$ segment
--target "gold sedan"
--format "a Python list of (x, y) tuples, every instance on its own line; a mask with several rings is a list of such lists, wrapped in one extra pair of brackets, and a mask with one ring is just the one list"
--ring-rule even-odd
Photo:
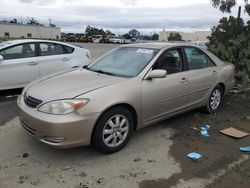
[(210, 114), (217, 111), (224, 95), (228, 93), (234, 84), (234, 65), (224, 62), (206, 50), (188, 44), (148, 43), (146, 44), (134, 44), (122, 46), (111, 51), (89, 65), (82, 68), (61, 72), (35, 81), (26, 86), (18, 100), (19, 114), (21, 124), (26, 131), (37, 138), (42, 142), (55, 147), (61, 148), (81, 146), (90, 144), (102, 152), (109, 153), (118, 151), (126, 145), (134, 131), (149, 125), (195, 108), (204, 107)]

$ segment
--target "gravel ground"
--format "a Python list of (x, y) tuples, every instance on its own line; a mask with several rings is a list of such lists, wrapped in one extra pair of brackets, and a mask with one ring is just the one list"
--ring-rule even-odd
[[(63, 150), (59, 150), (53, 149), (39, 142), (32, 137), (26, 134), (19, 124), (16, 114), (16, 97), (22, 90), (12, 90), (0, 92), (0, 188), (33, 187), (66, 187), (81, 188), (92, 187), (101, 188), (105, 187), (136, 188), (197, 187), (249, 187), (250, 181), (250, 154), (240, 152), (238, 147), (250, 145), (250, 136), (240, 139), (234, 139), (221, 134), (219, 130), (232, 126), (245, 131), (250, 132), (250, 94), (229, 95), (225, 98), (221, 107), (217, 114), (209, 115), (204, 113), (199, 110), (195, 110), (159, 123), (136, 132), (127, 146), (121, 151), (117, 153), (109, 155), (104, 155), (93, 150), (89, 147), (85, 147)], [(93, 58), (97, 58), (108, 50), (118, 46), (105, 44), (100, 45), (94, 44), (82, 44), (90, 50)], [(199, 133), (199, 128), (203, 123), (207, 123), (211, 125), (209, 132), (210, 137), (202, 137)], [(186, 154), (195, 151), (203, 154), (203, 158), (197, 161), (193, 161), (187, 158)]]
[(89, 50), (90, 50), (91, 56), (91, 57), (94, 61), (96, 59), (105, 53), (121, 45), (117, 44), (104, 44), (88, 43), (72, 43), (70, 44), (81, 46)]

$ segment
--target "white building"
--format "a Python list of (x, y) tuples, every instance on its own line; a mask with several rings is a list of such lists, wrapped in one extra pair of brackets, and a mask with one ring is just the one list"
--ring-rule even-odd
[(59, 27), (52, 27), (37, 25), (20, 24), (16, 23), (1, 23), (0, 21), (0, 39), (23, 38), (28, 38), (47, 39), (60, 39), (61, 37), (61, 31)]
[(159, 33), (159, 41), (168, 41), (168, 38), (171, 32), (176, 32), (180, 33), (180, 36), (181, 34), (183, 40), (186, 41), (208, 41), (207, 37), (210, 36), (211, 36), (211, 31), (196, 31), (192, 33), (181, 32), (175, 31), (166, 31), (164, 30)]

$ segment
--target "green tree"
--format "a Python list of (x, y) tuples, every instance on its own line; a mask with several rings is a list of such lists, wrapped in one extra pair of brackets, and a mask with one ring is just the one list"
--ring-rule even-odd
[(151, 36), (151, 40), (158, 40), (159, 39), (159, 35), (158, 34), (154, 34)]
[(241, 18), (238, 30), (239, 28), (239, 34), (235, 36), (235, 31), (237, 28), (237, 19), (232, 16), (228, 18), (221, 18), (218, 25), (213, 27), (211, 37), (209, 37), (209, 50), (219, 57), (222, 60), (230, 62), (234, 64), (236, 69), (236, 77), (238, 82), (245, 83), (249, 82), (250, 78), (250, 33), (249, 35), (250, 29), (250, 21), (246, 26)]
[(128, 33), (131, 37), (132, 35), (132, 38), (136, 38), (140, 36), (140, 32), (135, 29), (131, 29)]
[(99, 29), (99, 35), (101, 35), (106, 36), (106, 32), (102, 29)]
[[(237, 1), (235, 0), (210, 0), (212, 4), (215, 8), (219, 8), (219, 10), (223, 12), (227, 12), (230, 13), (232, 8), (237, 4)], [(250, 4), (248, 2), (250, 1), (246, 0), (242, 0), (245, 4), (245, 10), (250, 16)]]
[(132, 39), (132, 36), (131, 36), (127, 33), (122, 36), (126, 39)]
[(106, 35), (109, 35), (114, 36), (116, 35), (109, 30), (107, 30), (105, 31)]
[(238, 25), (238, 19), (232, 16), (228, 17), (230, 18), (225, 17), (221, 18), (218, 25), (213, 27), (211, 37), (208, 37), (210, 41), (210, 44), (223, 43), (226, 45), (227, 45), (232, 38), (236, 37), (237, 29), (239, 33), (240, 33), (244, 32), (246, 29), (244, 25), (244, 23), (242, 19), (240, 19)]
[(142, 35), (141, 34), (140, 39), (145, 40), (151, 40), (151, 36), (147, 35)]
[(180, 33), (176, 32), (171, 32), (168, 38), (168, 41), (182, 41), (182, 35), (181, 37)]
[(103, 29), (95, 28), (97, 27), (92, 27), (88, 25), (85, 30), (85, 34), (88, 36), (99, 35), (104, 35), (105, 37), (106, 33)]

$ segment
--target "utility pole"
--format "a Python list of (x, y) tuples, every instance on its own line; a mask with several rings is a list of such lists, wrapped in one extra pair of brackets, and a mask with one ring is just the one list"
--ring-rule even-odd
[(237, 22), (236, 35), (237, 37), (239, 34), (240, 20), (241, 18), (241, 6), (239, 6), (238, 9), (238, 13)]
[(53, 19), (49, 18), (49, 26), (51, 26), (51, 20)]
[(241, 13), (241, 6), (239, 6), (238, 11), (238, 19), (240, 19)]

